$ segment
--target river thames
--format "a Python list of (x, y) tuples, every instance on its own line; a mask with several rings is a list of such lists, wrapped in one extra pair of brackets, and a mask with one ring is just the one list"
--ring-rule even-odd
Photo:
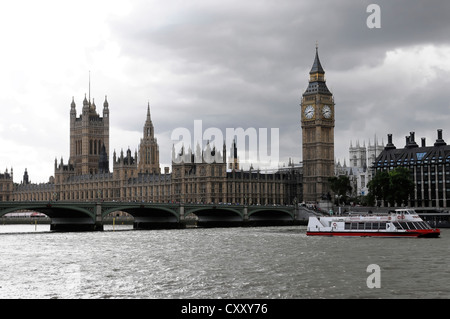
[[(450, 229), (442, 229), (441, 237), (436, 239), (404, 238), (360, 238), (308, 237), (304, 226), (239, 228), (194, 228), (171, 230), (132, 230), (130, 225), (106, 226), (104, 232), (49, 232), (49, 225), (0, 225), (0, 298), (48, 299), (59, 298), (116, 298), (139, 299), (145, 298), (174, 299), (202, 299), (261, 298), (265, 299), (370, 298), (450, 298)], [(368, 265), (379, 265), (379, 288), (368, 288), (367, 280), (371, 273), (367, 271)]]

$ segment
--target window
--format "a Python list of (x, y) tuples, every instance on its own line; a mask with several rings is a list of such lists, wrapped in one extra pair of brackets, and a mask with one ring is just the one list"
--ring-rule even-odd
[(424, 229), (422, 224), (419, 222), (415, 222), (413, 223), (417, 229)]
[(423, 227), (423, 229), (431, 229), (431, 226), (426, 222), (425, 221), (421, 222), (421, 223)]
[(416, 223), (410, 222), (406, 222), (407, 225), (409, 229), (417, 229), (414, 224)]

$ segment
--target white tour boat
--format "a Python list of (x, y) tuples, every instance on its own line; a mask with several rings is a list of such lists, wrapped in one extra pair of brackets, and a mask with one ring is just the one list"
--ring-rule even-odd
[(310, 217), (307, 228), (307, 235), (334, 236), (356, 236), (379, 237), (440, 237), (440, 230), (436, 228), (432, 228), (427, 222), (423, 221), (413, 209), (397, 209), (386, 214), (366, 214), (342, 216)]

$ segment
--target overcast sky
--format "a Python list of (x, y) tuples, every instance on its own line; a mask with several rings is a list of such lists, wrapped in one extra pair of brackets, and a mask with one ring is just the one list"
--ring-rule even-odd
[[(175, 128), (184, 127), (193, 130), (194, 120), (202, 120), (204, 130), (209, 127), (228, 128), (280, 128), (280, 163), (287, 162), (290, 156), (296, 163), (302, 159), (300, 103), (314, 58), (316, 41), (329, 88), (334, 93), (336, 114), (335, 133), (335, 158), (348, 161), (349, 142), (372, 143), (375, 135), (386, 143), (388, 133), (392, 133), (396, 147), (405, 146), (405, 136), (416, 131), (416, 140), (426, 136), (428, 146), (435, 142), (437, 129), (443, 129), (444, 139), (450, 143), (450, 1), (375, 0), (269, 1), (217, 1), (213, 0), (165, 1), (18, 0), (2, 2), (0, 10), (0, 108), (0, 172), (14, 168), (14, 182), (20, 182), (26, 167), (32, 182), (46, 182), (53, 173), (54, 159), (69, 160), (69, 120), (70, 104), (73, 96), (80, 115), (84, 96), (88, 91), (89, 70), (91, 75), (91, 94), (100, 112), (106, 94), (110, 109), (110, 152), (138, 148), (149, 102), (160, 149), (161, 167), (169, 166), (172, 146), (171, 133)], [(381, 29), (367, 28), (367, 5), (377, 3), (381, 9)]]

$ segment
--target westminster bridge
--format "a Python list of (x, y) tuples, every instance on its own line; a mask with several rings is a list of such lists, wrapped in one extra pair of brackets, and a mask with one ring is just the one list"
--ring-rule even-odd
[(138, 229), (185, 228), (188, 221), (195, 220), (198, 227), (228, 227), (251, 226), (294, 225), (305, 221), (307, 214), (294, 206), (221, 204), (159, 203), (137, 202), (79, 202), (53, 201), (49, 202), (33, 201), (12, 201), (8, 202), (0, 202), (0, 217), (12, 212), (25, 211), (31, 211), (43, 213), (51, 219), (51, 230), (58, 231), (86, 231), (103, 230), (103, 222), (105, 217), (114, 212), (125, 212), (134, 217), (133, 228)]

